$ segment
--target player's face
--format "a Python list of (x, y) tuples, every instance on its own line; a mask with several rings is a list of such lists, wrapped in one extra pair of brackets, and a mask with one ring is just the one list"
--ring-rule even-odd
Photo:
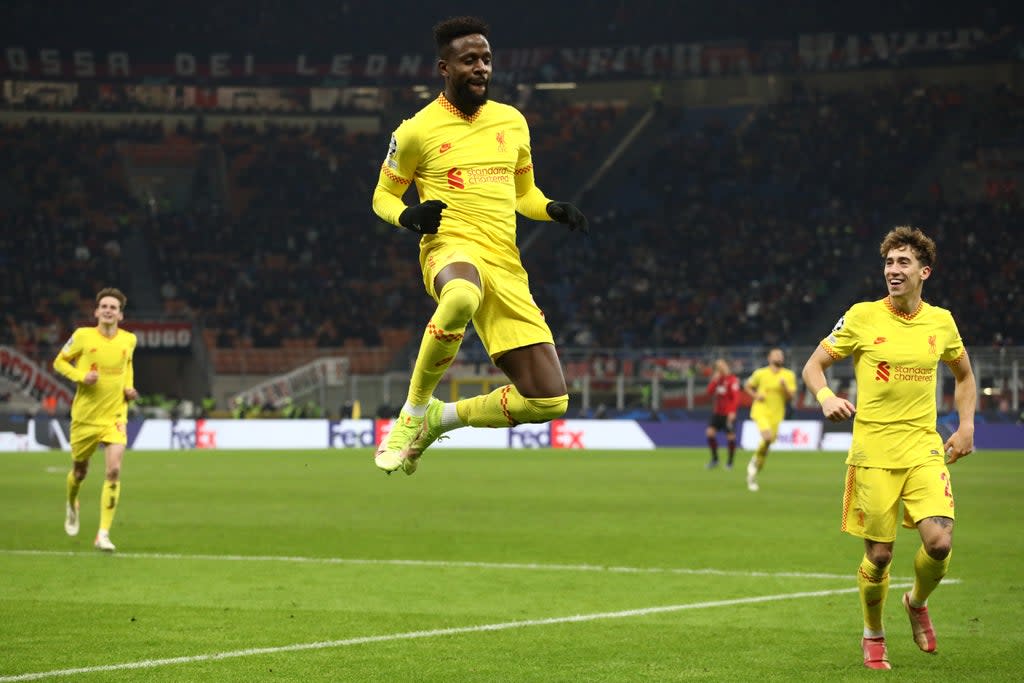
[(774, 349), (769, 352), (768, 359), (769, 365), (776, 367), (781, 367), (784, 362), (784, 356), (783, 352), (779, 349)]
[(716, 364), (716, 369), (720, 374), (724, 376), (729, 374), (729, 367), (726, 361), (720, 359)]
[(477, 107), (485, 103), (488, 98), (488, 88), (492, 70), (492, 55), (487, 39), (478, 33), (455, 38), (451, 43), (445, 59), (439, 62), (439, 68), (448, 82), (448, 94), (456, 98), (455, 104)]
[(911, 246), (906, 245), (889, 250), (884, 263), (884, 275), (889, 295), (897, 298), (916, 294), (919, 295), (923, 287), (923, 282), (930, 276), (931, 268), (920, 263)]
[(112, 324), (120, 322), (123, 318), (121, 307), (119, 300), (110, 296), (101, 298), (97, 305), (95, 312), (95, 316), (98, 322), (105, 324)]

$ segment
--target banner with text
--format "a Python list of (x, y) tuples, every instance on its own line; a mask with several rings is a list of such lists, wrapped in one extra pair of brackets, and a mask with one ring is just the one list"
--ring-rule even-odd
[[(960, 64), (973, 60), (1015, 59), (1017, 27), (988, 32), (974, 26), (948, 29), (843, 34), (839, 33), (802, 34), (795, 38), (758, 41), (740, 40), (563, 48), (504, 48), (494, 51), (494, 81), (512, 84), (525, 82), (587, 81), (629, 78), (653, 78), (666, 79), (771, 73), (829, 71), (883, 66)], [(213, 85), (301, 85), (333, 87), (352, 85), (388, 85), (434, 82), (437, 77), (434, 56), (419, 52), (391, 53), (330, 52), (312, 46), (287, 54), (229, 50), (186, 51), (158, 54), (143, 49), (106, 51), (87, 48), (59, 49), (51, 45), (8, 45), (0, 48), (0, 77), (45, 80), (84, 80)]]
[[(390, 431), (393, 420), (253, 419), (180, 420), (155, 419), (128, 421), (128, 447), (135, 451), (210, 451), (218, 449), (234, 449), (287, 451), (309, 449), (362, 449), (368, 452)], [(499, 429), (462, 429), (451, 432), (449, 438), (435, 445), (435, 449), (486, 449), (647, 450), (666, 447), (706, 448), (704, 421), (642, 422), (631, 420), (581, 420), (570, 419)], [(19, 416), (17, 420), (0, 420), (0, 451), (31, 451), (70, 450), (69, 420), (52, 418), (42, 412), (34, 416)], [(773, 450), (826, 451), (847, 451), (850, 440), (850, 432), (823, 432), (823, 422), (810, 420), (795, 420), (782, 422)], [(975, 441), (977, 449), (1020, 450), (1024, 444), (1024, 424), (979, 424)], [(748, 450), (755, 450), (760, 439), (755, 423), (747, 421), (742, 428), (742, 447)]]

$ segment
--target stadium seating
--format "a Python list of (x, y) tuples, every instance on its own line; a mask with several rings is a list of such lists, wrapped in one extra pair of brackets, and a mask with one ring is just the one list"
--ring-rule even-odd
[[(533, 287), (561, 346), (611, 349), (742, 344), (814, 343), (851, 300), (881, 295), (875, 250), (883, 233), (894, 224), (911, 223), (930, 229), (940, 241), (941, 273), (928, 288), (930, 300), (953, 308), (968, 340), (985, 344), (1019, 343), (1024, 325), (1019, 315), (993, 303), (1020, 300), (1020, 208), (1002, 195), (952, 205), (940, 194), (914, 195), (913, 184), (941, 141), (958, 130), (965, 135), (961, 161), (1020, 131), (1017, 120), (999, 113), (1008, 95), (974, 96), (963, 90), (900, 85), (865, 93), (823, 94), (800, 92), (773, 106), (702, 112), (667, 109), (634, 147), (647, 151), (582, 198), (593, 227), (590, 238), (546, 228), (544, 247), (523, 251)], [(0, 297), (6, 315), (0, 338), (48, 361), (73, 324), (90, 318), (92, 292), (111, 282), (131, 283), (142, 262), (157, 289), (163, 315), (200, 321), (218, 371), (250, 365), (275, 372), (300, 355), (327, 349), (364, 349), (365, 368), (407, 365), (399, 351), (415, 340), (431, 309), (416, 266), (416, 237), (383, 224), (370, 213), (369, 201), (382, 154), (382, 139), (341, 129), (229, 126), (215, 134), (197, 129), (171, 133), (141, 122), (114, 129), (32, 122), (0, 134), (0, 210), (5, 221), (0, 258), (11, 276)], [(590, 174), (597, 154), (626, 118), (620, 107), (574, 105), (536, 96), (527, 104), (539, 183), (551, 197), (571, 198)], [(211, 147), (223, 154), (223, 184), (194, 181), (183, 203), (155, 195), (146, 203), (134, 195), (130, 172), (167, 153), (193, 162)], [(1002, 124), (978, 131), (988, 112)], [(143, 246), (125, 263), (128, 245)]]

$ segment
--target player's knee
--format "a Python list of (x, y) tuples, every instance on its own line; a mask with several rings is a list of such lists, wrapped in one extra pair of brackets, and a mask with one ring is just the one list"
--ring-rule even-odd
[(456, 279), (449, 282), (442, 288), (435, 318), (435, 323), (445, 329), (459, 329), (465, 327), (479, 308), (482, 300), (482, 292), (475, 284), (463, 279)]
[(86, 461), (81, 462), (75, 461), (73, 468), (73, 475), (77, 481), (81, 482), (85, 479), (88, 471), (88, 462)]
[(120, 471), (119, 467), (114, 467), (106, 470), (106, 479), (111, 482), (118, 481), (120, 475)]
[(524, 405), (513, 418), (520, 423), (541, 423), (560, 418), (564, 415), (568, 407), (568, 394), (556, 397), (542, 398), (523, 398)]
[(888, 566), (892, 560), (892, 547), (880, 545), (876, 545), (867, 552), (868, 559), (877, 567), (881, 569)]
[(716, 432), (714, 428), (710, 427), (709, 426), (706, 430), (706, 434), (707, 438), (712, 438), (716, 436)]
[(942, 537), (940, 538), (931, 540), (925, 544), (925, 551), (931, 558), (937, 561), (943, 561), (950, 555), (952, 548), (952, 539), (949, 537)]

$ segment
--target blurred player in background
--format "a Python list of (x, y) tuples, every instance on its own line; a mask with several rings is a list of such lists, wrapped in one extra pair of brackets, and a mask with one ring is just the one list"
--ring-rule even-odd
[(740, 384), (738, 379), (730, 370), (728, 363), (724, 358), (715, 361), (715, 368), (706, 391), (714, 400), (712, 413), (706, 433), (711, 455), (706, 467), (711, 470), (719, 464), (717, 432), (723, 431), (727, 434), (728, 454), (726, 468), (732, 470), (736, 445), (735, 421), (740, 395)]
[(779, 426), (785, 416), (786, 407), (796, 392), (796, 377), (793, 371), (783, 366), (785, 359), (782, 349), (773, 347), (767, 354), (768, 365), (755, 370), (743, 387), (753, 400), (749, 417), (756, 423), (762, 440), (747, 466), (747, 486), (750, 491), (759, 491), (757, 475), (763, 468), (770, 446), (776, 438)]
[(75, 330), (54, 361), (53, 368), (77, 384), (71, 412), (71, 451), (73, 466), (67, 477), (67, 501), (65, 530), (70, 537), (79, 534), (79, 489), (88, 472), (90, 458), (100, 445), (105, 449), (105, 477), (101, 497), (99, 530), (94, 542), (95, 547), (108, 552), (116, 549), (109, 536), (121, 491), (120, 472), (127, 441), (127, 402), (139, 397), (134, 385), (132, 358), (136, 345), (136, 335), (119, 328), (127, 298), (117, 288), (104, 288), (96, 296), (96, 327), (80, 328)]
[[(889, 232), (880, 246), (888, 297), (877, 301), (857, 303), (849, 309), (807, 361), (802, 374), (808, 389), (815, 393), (826, 419), (839, 422), (855, 415), (843, 504), (842, 530), (864, 539), (866, 551), (857, 573), (864, 624), (862, 646), (865, 667), (889, 670), (882, 616), (889, 586), (889, 569), (900, 516), (898, 503), (903, 502), (903, 526), (918, 529), (922, 542), (914, 560), (915, 583), (901, 598), (910, 620), (914, 641), (924, 653), (936, 650), (935, 634), (925, 603), (946, 573), (951, 559), (954, 503), (944, 452), (950, 464), (973, 451), (976, 386), (968, 355), (950, 311), (922, 302), (923, 283), (930, 277), (936, 254), (935, 243), (919, 230), (901, 226)], [(936, 429), (937, 364), (944, 361), (955, 376), (955, 400), (960, 426), (944, 443)], [(853, 355), (858, 392), (856, 407), (829, 390), (824, 372), (834, 361)]]
[[(573, 230), (588, 231), (587, 218), (572, 204), (549, 200), (535, 184), (528, 126), (522, 114), (511, 106), (487, 100), (493, 64), (486, 23), (474, 17), (453, 17), (433, 28), (445, 91), (394, 131), (373, 197), (373, 209), (383, 220), (421, 235), (420, 260), (425, 288), (438, 304), (427, 325), (411, 377), (407, 399), (391, 431), (380, 443), (375, 456), (376, 466), (389, 473), (400, 468), (412, 475), (424, 450), (444, 432), (461, 426), (503, 427), (548, 421), (564, 415), (568, 402), (567, 388), (550, 330), (532, 296), (516, 243), (516, 212), (534, 220), (563, 222)], [(486, 394), (447, 405), (431, 395), (456, 355), (470, 320), (492, 360), (512, 382)], [(402, 197), (414, 181), (421, 203), (406, 207)]]

